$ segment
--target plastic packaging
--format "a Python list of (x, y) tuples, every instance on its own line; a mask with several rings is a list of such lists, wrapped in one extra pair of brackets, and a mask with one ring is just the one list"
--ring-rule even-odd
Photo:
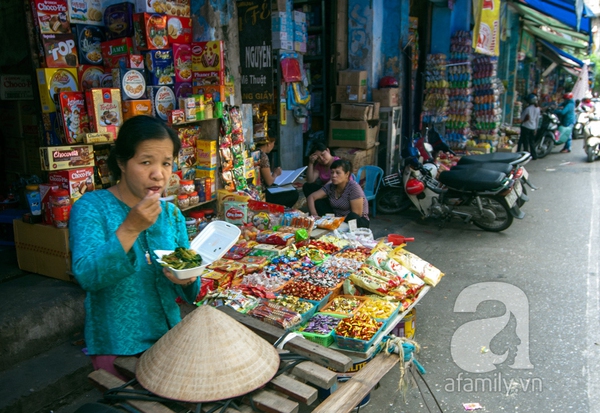
[(70, 215), (71, 205), (69, 194), (69, 191), (61, 188), (62, 189), (52, 190), (50, 193), (50, 200), (51, 210), (53, 225), (57, 228), (67, 228)]
[(41, 216), (42, 211), (41, 204), (41, 198), (38, 185), (26, 185), (26, 196), (29, 206), (32, 215)]

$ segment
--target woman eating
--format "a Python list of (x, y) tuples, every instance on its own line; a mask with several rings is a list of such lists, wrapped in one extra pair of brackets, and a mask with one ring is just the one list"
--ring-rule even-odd
[(259, 163), (260, 167), (261, 181), (263, 185), (263, 191), (266, 195), (266, 202), (283, 205), (289, 208), (293, 207), (299, 197), (298, 191), (296, 189), (273, 193), (269, 192), (268, 188), (272, 186), (275, 180), (282, 173), (281, 166), (272, 171), (270, 165), (268, 155), (273, 149), (275, 145), (275, 138), (269, 136), (267, 139), (256, 144), (257, 147), (260, 151), (260, 159)]
[[(323, 216), (329, 213), (333, 213), (338, 217), (345, 217), (345, 222), (355, 219), (358, 227), (368, 228), (370, 224), (368, 216), (368, 202), (362, 189), (358, 183), (350, 179), (352, 168), (350, 162), (340, 159), (334, 161), (331, 165), (331, 182), (327, 184), (320, 189), (310, 195), (307, 199), (308, 208), (311, 215), (316, 216)], [(329, 201), (327, 202), (315, 202), (322, 199)]]
[(303, 192), (306, 197), (322, 188), (325, 184), (329, 182), (331, 178), (330, 168), (332, 163), (340, 158), (332, 155), (331, 151), (324, 143), (318, 142), (311, 149), (306, 174), (306, 182), (303, 186)]
[(180, 280), (154, 260), (153, 250), (173, 250), (177, 247), (189, 247), (184, 217), (177, 207), (159, 199), (171, 175), (172, 165), (181, 145), (177, 133), (157, 119), (147, 116), (136, 116), (126, 121), (121, 128), (108, 162), (110, 170), (118, 183), (111, 188), (86, 193), (73, 205), (69, 225), (72, 270), (78, 282), (86, 292), (85, 307), (86, 311), (85, 336), (88, 351), (95, 369), (102, 368), (122, 378), (112, 364), (117, 356), (136, 355), (145, 351), (181, 320), (177, 297), (181, 297), (192, 304), (199, 291), (200, 281), (195, 278)]

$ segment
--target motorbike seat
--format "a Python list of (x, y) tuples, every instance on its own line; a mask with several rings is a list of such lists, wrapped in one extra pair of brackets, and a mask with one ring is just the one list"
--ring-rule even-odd
[(441, 172), (439, 176), (439, 181), (450, 188), (462, 191), (481, 191), (492, 190), (500, 187), (506, 176), (505, 174), (501, 172), (478, 168), (468, 168), (464, 169), (459, 169)]
[(523, 152), (518, 152), (514, 153), (510, 152), (494, 152), (494, 153), (478, 155), (470, 155), (461, 157), (457, 164), (460, 165), (482, 163), (510, 163), (518, 160), (523, 157)]
[(484, 169), (501, 172), (507, 175), (511, 173), (513, 166), (507, 163), (495, 163), (491, 162), (489, 163), (485, 163), (463, 164), (458, 164), (450, 169), (452, 170), (456, 170), (472, 168)]

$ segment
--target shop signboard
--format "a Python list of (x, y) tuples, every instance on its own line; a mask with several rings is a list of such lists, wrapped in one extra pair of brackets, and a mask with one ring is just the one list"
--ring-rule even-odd
[(0, 100), (33, 100), (33, 87), (31, 76), (27, 75), (2, 75), (0, 78)]
[(271, 0), (240, 0), (237, 2), (238, 10), (239, 36), (242, 101), (246, 103), (261, 103), (273, 101), (273, 82), (271, 20)]
[(474, 0), (474, 12), (476, 19), (473, 34), (473, 42), (476, 53), (484, 54), (490, 56), (499, 56), (500, 30), (500, 12), (501, 0)]

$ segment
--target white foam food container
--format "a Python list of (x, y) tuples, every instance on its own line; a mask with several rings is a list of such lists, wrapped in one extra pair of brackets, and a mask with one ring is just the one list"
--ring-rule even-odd
[[(199, 235), (194, 238), (190, 244), (190, 248), (198, 253), (202, 258), (202, 265), (197, 267), (182, 270), (178, 270), (168, 267), (175, 275), (179, 279), (187, 279), (201, 275), (206, 267), (226, 254), (237, 241), (241, 233), (240, 229), (236, 226), (224, 221), (213, 221), (202, 230)], [(166, 255), (171, 254), (174, 250), (153, 250), (157, 258), (157, 262), (163, 265), (167, 265), (160, 259)]]

